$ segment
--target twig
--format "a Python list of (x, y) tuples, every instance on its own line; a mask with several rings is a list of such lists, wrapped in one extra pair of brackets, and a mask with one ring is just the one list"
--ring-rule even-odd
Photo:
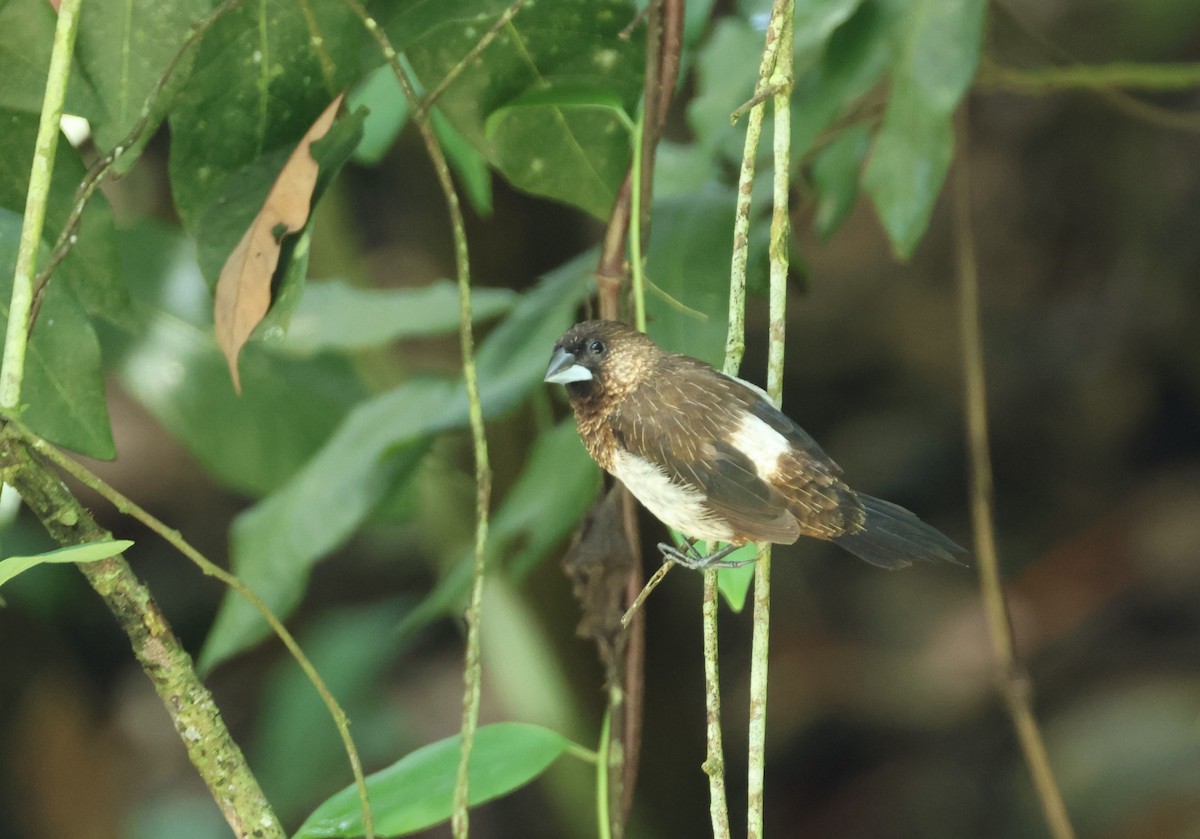
[[(197, 675), (190, 658), (145, 586), (139, 581), (121, 556), (78, 566), (128, 637), (135, 657), (158, 694), (185, 746), (188, 756), (235, 835), (241, 839), (285, 839), (285, 833), (238, 746), (232, 738), (209, 691)], [(3, 467), (3, 480), (15, 488), (28, 508), (38, 516), (53, 539), (64, 546), (112, 538), (96, 522), (51, 469), (34, 454), (16, 423), (9, 421), (0, 437), (0, 463)]]
[(707, 569), (703, 575), (703, 591), (702, 612), (705, 683), (706, 737), (706, 757), (702, 767), (709, 779), (710, 795), (710, 816), (714, 839), (730, 839), (731, 834), (725, 783), (725, 771), (721, 720), (718, 636), (717, 632), (719, 599), (718, 574), (717, 569)]
[(997, 662), (1000, 692), (1011, 717), (1049, 829), (1056, 839), (1074, 839), (1074, 833), (1031, 705), (1031, 681), (1016, 652), (1011, 620), (1000, 576), (992, 510), (993, 484), (988, 437), (986, 390), (979, 305), (978, 272), (970, 210), (968, 107), (964, 100), (956, 116), (957, 148), (954, 182), (955, 241), (964, 372), (964, 394), (967, 429), (975, 555), (978, 564), (981, 592)]
[(1043, 94), (1078, 89), (1094, 90), (1113, 89), (1136, 89), (1150, 91), (1178, 91), (1200, 86), (1200, 63), (1162, 64), (1117, 63), (1102, 65), (1082, 64), (1024, 69), (1004, 66), (989, 62), (982, 64), (976, 84), (983, 88), (996, 88), (1025, 93)]
[[(781, 405), (785, 351), (786, 303), (790, 232), (789, 200), (790, 174), (790, 83), (792, 72), (792, 55), (794, 0), (777, 0), (773, 8), (772, 23), (778, 19), (779, 42), (770, 84), (776, 91), (773, 100), (773, 210), (770, 230), (769, 263), (770, 282), (767, 393), (777, 405)], [(760, 548), (755, 570), (749, 717), (747, 839), (760, 839), (764, 834), (764, 792), (770, 601), (771, 547), (765, 543)]]
[(35, 451), (110, 502), (118, 511), (135, 519), (162, 538), (207, 575), (213, 577), (241, 596), (255, 608), (279, 638), (312, 684), (329, 712), (341, 739), (358, 789), (363, 810), (364, 829), (369, 837), (374, 830), (360, 757), (349, 731), (349, 720), (325, 682), (293, 636), (265, 602), (238, 577), (212, 562), (173, 529), (101, 478), (15, 420), (9, 420), (5, 427), (22, 439)]
[(621, 629), (627, 629), (652, 591), (657, 587), (676, 563), (673, 559), (668, 558), (655, 572), (644, 585), (632, 603), (621, 618)]
[(731, 124), (737, 124), (746, 113), (776, 96), (781, 90), (790, 90), (792, 83), (790, 78), (759, 89), (745, 102), (733, 111), (730, 116)]
[(469, 767), (478, 721), (481, 687), (480, 633), (491, 486), (491, 472), (475, 362), (472, 320), (469, 251), (460, 203), (447, 162), (427, 115), (422, 112), (414, 88), (387, 35), (359, 0), (344, 0), (360, 18), (393, 69), (414, 114), (414, 120), (422, 136), (446, 201), (454, 242), (454, 253), (459, 294), (459, 331), (463, 373), (469, 405), (469, 415), (475, 463), (476, 505), (473, 576), (470, 598), (466, 613), (467, 635), (464, 670), (464, 691), (461, 730), (461, 750), (453, 801), (452, 830), (456, 839), (465, 839), (469, 833)]
[(71, 210), (45, 266), (39, 271), (35, 281), (33, 306), (29, 317), (27, 332), (31, 334), (42, 305), (46, 288), (54, 272), (75, 245), (83, 214), (94, 193), (120, 159), (141, 144), (145, 134), (152, 126), (152, 120), (159, 98), (184, 56), (192, 49), (215, 22), (245, 0), (226, 0), (207, 16), (192, 26), (189, 34), (173, 56), (145, 99), (138, 119), (128, 134), (111, 150), (92, 164), (76, 192)]
[(71, 58), (78, 29), (78, 18), (82, 0), (63, 0), (59, 8), (40, 121), (36, 139), (22, 228), (17, 254), (0, 378), (0, 410), (15, 414), (19, 408), (34, 291), (34, 279), (50, 189), (65, 97), (71, 71)]
[[(733, 237), (727, 336), (723, 369), (729, 375), (738, 375), (745, 348), (745, 312), (751, 202), (757, 155), (764, 118), (765, 106), (761, 100), (750, 109), (738, 182)], [(718, 655), (719, 648), (718, 613), (715, 600), (718, 589), (718, 570), (704, 570), (704, 598), (702, 603), (703, 645), (706, 695), (706, 757), (704, 769), (709, 779), (710, 813), (714, 839), (728, 839), (730, 830), (724, 771), (725, 766), (721, 725), (721, 706)], [(774, 51), (773, 41), (767, 41), (760, 70), (760, 86), (770, 72)]]
[(531, 0), (514, 0), (501, 14), (489, 29), (463, 58), (450, 69), (421, 102), (414, 115), (414, 120), (421, 121), (427, 119), (431, 109), (446, 90), (482, 53), (494, 40), (504, 28), (508, 26), (516, 15)]

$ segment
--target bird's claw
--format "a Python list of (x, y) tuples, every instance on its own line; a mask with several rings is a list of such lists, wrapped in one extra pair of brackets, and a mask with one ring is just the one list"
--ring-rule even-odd
[(657, 547), (663, 555), (664, 562), (672, 561), (684, 567), (694, 570), (706, 570), (716, 568), (735, 568), (754, 562), (757, 556), (747, 560), (731, 561), (724, 559), (741, 546), (735, 545), (728, 545), (707, 556), (702, 556), (696, 549), (696, 540), (690, 537), (685, 543), (682, 549), (666, 543), (659, 543)]

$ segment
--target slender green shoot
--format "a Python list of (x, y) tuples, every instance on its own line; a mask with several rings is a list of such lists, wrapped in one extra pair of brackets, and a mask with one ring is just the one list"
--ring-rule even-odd
[(34, 298), (34, 281), (58, 143), (64, 102), (71, 71), (71, 61), (78, 28), (78, 19), (82, 0), (63, 0), (59, 7), (39, 126), (37, 134), (9, 307), (9, 316), (0, 371), (0, 409), (13, 415), (19, 412), (29, 325)]

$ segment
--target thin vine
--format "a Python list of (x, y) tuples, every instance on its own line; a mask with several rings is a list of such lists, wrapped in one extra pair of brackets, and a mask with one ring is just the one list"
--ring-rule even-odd
[(1000, 576), (993, 512), (993, 484), (987, 418), (986, 387), (978, 286), (978, 272), (970, 210), (970, 180), (968, 151), (967, 106), (964, 101), (956, 115), (957, 150), (954, 179), (955, 246), (959, 291), (959, 306), (970, 479), (971, 508), (980, 588), (997, 665), (1000, 690), (1011, 718), (1047, 824), (1055, 839), (1074, 839), (1075, 835), (1031, 704), (1032, 683), (1017, 653), (1008, 606)]
[(464, 690), (461, 729), (461, 752), (453, 799), (452, 830), (456, 839), (465, 839), (469, 834), (469, 767), (478, 721), (481, 691), (480, 631), (492, 478), (474, 353), (469, 252), (460, 201), (446, 160), (427, 113), (423, 111), (413, 85), (386, 33), (359, 0), (344, 0), (361, 20), (391, 67), (408, 101), (445, 198), (453, 235), (456, 276), (459, 294), (459, 333), (463, 372), (469, 407), (469, 416), (475, 464), (476, 514), (472, 586), (466, 614), (467, 634), (464, 670)]

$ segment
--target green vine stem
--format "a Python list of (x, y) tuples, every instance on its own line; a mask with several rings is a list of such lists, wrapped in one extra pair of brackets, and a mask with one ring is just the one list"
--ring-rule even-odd
[[(770, 230), (769, 263), (770, 276), (767, 393), (777, 405), (781, 405), (785, 352), (786, 301), (789, 262), (790, 219), (789, 215), (790, 109), (794, 0), (775, 2), (771, 23), (778, 21), (779, 44), (770, 83), (773, 90), (773, 210)], [(760, 839), (764, 834), (764, 792), (769, 635), (771, 551), (769, 544), (761, 546), (755, 567), (749, 717), (747, 839)]]
[(213, 577), (241, 596), (255, 608), (279, 638), (310, 681), (328, 710), (342, 741), (359, 793), (366, 836), (373, 834), (373, 823), (360, 756), (350, 734), (348, 718), (322, 678), (291, 633), (263, 600), (238, 577), (212, 562), (174, 530), (114, 487), (15, 420), (8, 420), (6, 432), (21, 439), (34, 451), (110, 502), (121, 514), (130, 516), (158, 535), (190, 561), (204, 574)]
[(709, 780), (710, 802), (709, 810), (714, 839), (729, 839), (731, 835), (725, 780), (724, 754), (721, 721), (718, 628), (719, 599), (718, 572), (714, 569), (706, 569), (703, 575), (702, 613), (705, 692), (706, 754), (702, 767)]
[(71, 70), (71, 61), (78, 28), (78, 18), (82, 0), (63, 0), (59, 9), (28, 189), (23, 224), (18, 248), (0, 378), (0, 409), (10, 414), (19, 412), (26, 349), (28, 344), (28, 326), (34, 298), (34, 281), (58, 142), (64, 101)]
[(988, 432), (984, 360), (979, 306), (978, 271), (970, 209), (970, 182), (968, 154), (967, 106), (964, 102), (956, 115), (956, 158), (954, 180), (955, 245), (959, 290), (959, 306), (964, 374), (964, 390), (974, 543), (981, 593), (998, 668), (999, 688), (1016, 731), (1047, 824), (1055, 839), (1074, 839), (1075, 835), (1032, 708), (1031, 681), (1016, 652), (1011, 621), (1000, 575), (993, 514), (993, 484)]
[[(780, 137), (778, 117), (781, 99), (786, 127), (787, 99), (790, 92), (790, 48), (780, 51), (781, 43), (790, 45), (792, 6), (785, 0), (776, 0), (769, 20), (755, 95), (731, 114), (731, 121), (736, 123), (745, 113), (749, 114), (736, 198), (727, 336), (723, 371), (737, 376), (745, 350), (745, 302), (751, 202), (757, 157), (767, 100), (772, 99), (777, 112), (776, 133), (776, 191), (771, 243), (771, 337), (768, 391), (778, 403), (782, 384), (783, 312), (787, 272), (787, 203), (788, 173), (786, 147), (782, 167), (778, 156), (779, 144), (788, 140)], [(770, 547), (761, 547), (755, 569), (751, 686), (747, 821), (749, 836), (761, 836), (763, 804), (762, 793), (765, 753), (766, 664), (769, 618)], [(702, 609), (705, 667), (707, 754), (704, 766), (710, 786), (710, 816), (714, 837), (724, 839), (730, 835), (724, 772), (718, 656), (718, 571), (705, 571)], [(776, 237), (781, 212), (783, 237)], [(777, 190), (782, 176), (782, 204)]]
[(467, 635), (464, 670), (464, 691), (461, 730), (461, 752), (453, 798), (452, 831), (456, 839), (465, 839), (469, 834), (469, 765), (478, 723), (481, 687), (480, 633), (491, 488), (491, 471), (475, 361), (473, 336), (469, 252), (461, 206), (448, 164), (426, 113), (422, 110), (413, 85), (386, 33), (359, 0), (344, 0), (360, 18), (394, 72), (408, 101), (446, 201), (452, 229), (459, 300), (459, 330), (463, 372), (469, 406), (469, 415), (475, 463), (476, 505), (473, 576), (469, 602), (466, 613)]
[[(226, 727), (212, 697), (195, 672), (193, 664), (148, 591), (120, 555), (109, 559), (78, 566), (130, 639), (134, 655), (159, 696), (183, 742), (189, 757), (237, 838), (285, 839), (286, 835), (239, 748)], [(95, 521), (57, 476), (34, 454), (16, 423), (9, 421), (0, 437), (0, 460), (3, 464), (3, 480), (18, 491), (24, 503), (42, 522), (53, 539), (66, 546), (112, 538)]]
[(997, 88), (1023, 93), (1042, 94), (1070, 90), (1137, 89), (1147, 91), (1172, 91), (1200, 87), (1200, 63), (1156, 64), (1120, 63), (1098, 65), (1082, 64), (1024, 69), (1003, 66), (986, 60), (981, 66), (976, 84), (982, 88)]

